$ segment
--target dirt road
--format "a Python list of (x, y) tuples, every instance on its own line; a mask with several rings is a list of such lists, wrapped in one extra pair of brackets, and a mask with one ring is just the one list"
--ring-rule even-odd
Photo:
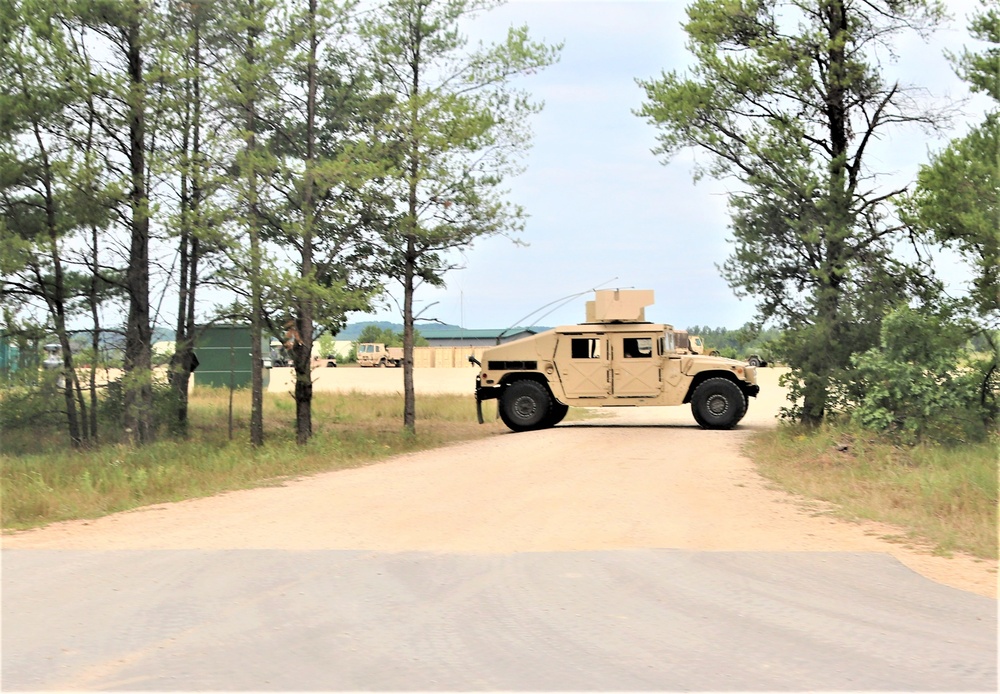
[[(740, 451), (746, 437), (772, 424), (783, 399), (774, 369), (763, 369), (761, 394), (738, 429), (727, 433), (698, 430), (687, 408), (618, 409), (608, 418), (525, 434), (503, 434), (489, 439), (395, 458), (378, 465), (303, 478), (282, 485), (172, 504), (162, 504), (93, 521), (69, 522), (3, 537), (4, 548), (71, 549), (334, 549), (484, 553), (660, 548), (691, 550), (880, 552), (892, 555), (914, 571), (942, 584), (996, 598), (996, 564), (963, 556), (939, 557), (883, 539), (899, 532), (877, 524), (852, 524), (810, 511), (795, 499), (768, 486)], [(402, 370), (341, 368), (318, 371), (317, 389), (400, 391)], [(470, 392), (473, 370), (418, 370), (416, 381), (419, 392)], [(279, 392), (287, 386), (275, 369), (270, 390)]]

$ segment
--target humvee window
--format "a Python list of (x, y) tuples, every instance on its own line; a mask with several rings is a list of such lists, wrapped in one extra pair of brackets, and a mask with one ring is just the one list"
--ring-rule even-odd
[(571, 341), (571, 358), (576, 359), (600, 359), (600, 340), (596, 338), (573, 338)]
[(668, 330), (662, 339), (663, 345), (663, 353), (673, 353), (678, 346), (676, 342), (676, 335), (672, 330)]
[(625, 337), (622, 342), (624, 358), (652, 358), (652, 339), (647, 337), (639, 338), (634, 338)]

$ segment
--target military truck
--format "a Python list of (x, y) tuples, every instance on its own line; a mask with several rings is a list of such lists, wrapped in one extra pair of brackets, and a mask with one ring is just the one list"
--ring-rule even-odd
[(601, 407), (690, 405), (695, 421), (705, 429), (731, 429), (742, 419), (748, 409), (748, 399), (759, 394), (755, 367), (742, 362), (693, 352), (689, 335), (668, 325), (645, 321), (645, 308), (653, 304), (653, 290), (598, 290), (586, 307), (586, 320), (583, 324), (560, 327), (485, 350), (482, 361), (470, 356), (469, 361), (479, 367), (475, 390), (478, 419), (483, 423), (482, 402), (498, 399), (498, 414), (506, 426), (517, 432), (553, 427), (564, 418), (570, 406)]
[(336, 358), (336, 355), (329, 354), (324, 357), (320, 356), (313, 357), (311, 367), (313, 369), (321, 368), (325, 367), (330, 368), (335, 368), (338, 366)]
[(399, 367), (403, 365), (403, 348), (397, 347), (387, 347), (382, 343), (360, 343), (357, 347), (357, 357), (358, 365), (362, 367), (384, 367), (388, 366)]

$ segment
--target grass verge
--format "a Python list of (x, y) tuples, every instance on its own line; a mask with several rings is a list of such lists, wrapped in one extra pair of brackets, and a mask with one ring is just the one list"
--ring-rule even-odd
[(886, 443), (872, 433), (830, 425), (813, 432), (785, 425), (755, 436), (748, 445), (747, 453), (756, 463), (761, 474), (792, 493), (832, 504), (831, 512), (846, 519), (882, 521), (905, 529), (905, 537), (890, 539), (932, 546), (938, 554), (962, 552), (986, 559), (998, 559), (998, 441), (954, 447), (930, 446), (903, 448)]
[(140, 448), (110, 442), (89, 450), (73, 451), (66, 447), (62, 430), (31, 427), (4, 430), (0, 458), (0, 505), (3, 529), (24, 529), (63, 520), (93, 518), (145, 505), (212, 495), (225, 491), (275, 484), (291, 477), (366, 465), (395, 455), (493, 435), (506, 430), (501, 424), (477, 424), (474, 401), (469, 396), (423, 395), (417, 401), (417, 435), (408, 435), (402, 428), (403, 397), (395, 395), (316, 393), (313, 405), (314, 438), (305, 446), (296, 446), (294, 432), (295, 404), (287, 395), (266, 395), (264, 413), (266, 444), (255, 451), (248, 443), (249, 393), (236, 392), (233, 410), (234, 433), (230, 441), (228, 390), (196, 389), (190, 404), (191, 431), (187, 440), (164, 439)]

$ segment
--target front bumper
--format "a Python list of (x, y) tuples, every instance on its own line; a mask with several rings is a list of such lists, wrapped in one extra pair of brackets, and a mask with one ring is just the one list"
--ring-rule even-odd
[(493, 386), (483, 387), (481, 383), (481, 375), (477, 375), (475, 393), (476, 399), (477, 419), (480, 424), (484, 424), (484, 419), (482, 411), (482, 402), (487, 400), (500, 398), (501, 387), (497, 386)]

